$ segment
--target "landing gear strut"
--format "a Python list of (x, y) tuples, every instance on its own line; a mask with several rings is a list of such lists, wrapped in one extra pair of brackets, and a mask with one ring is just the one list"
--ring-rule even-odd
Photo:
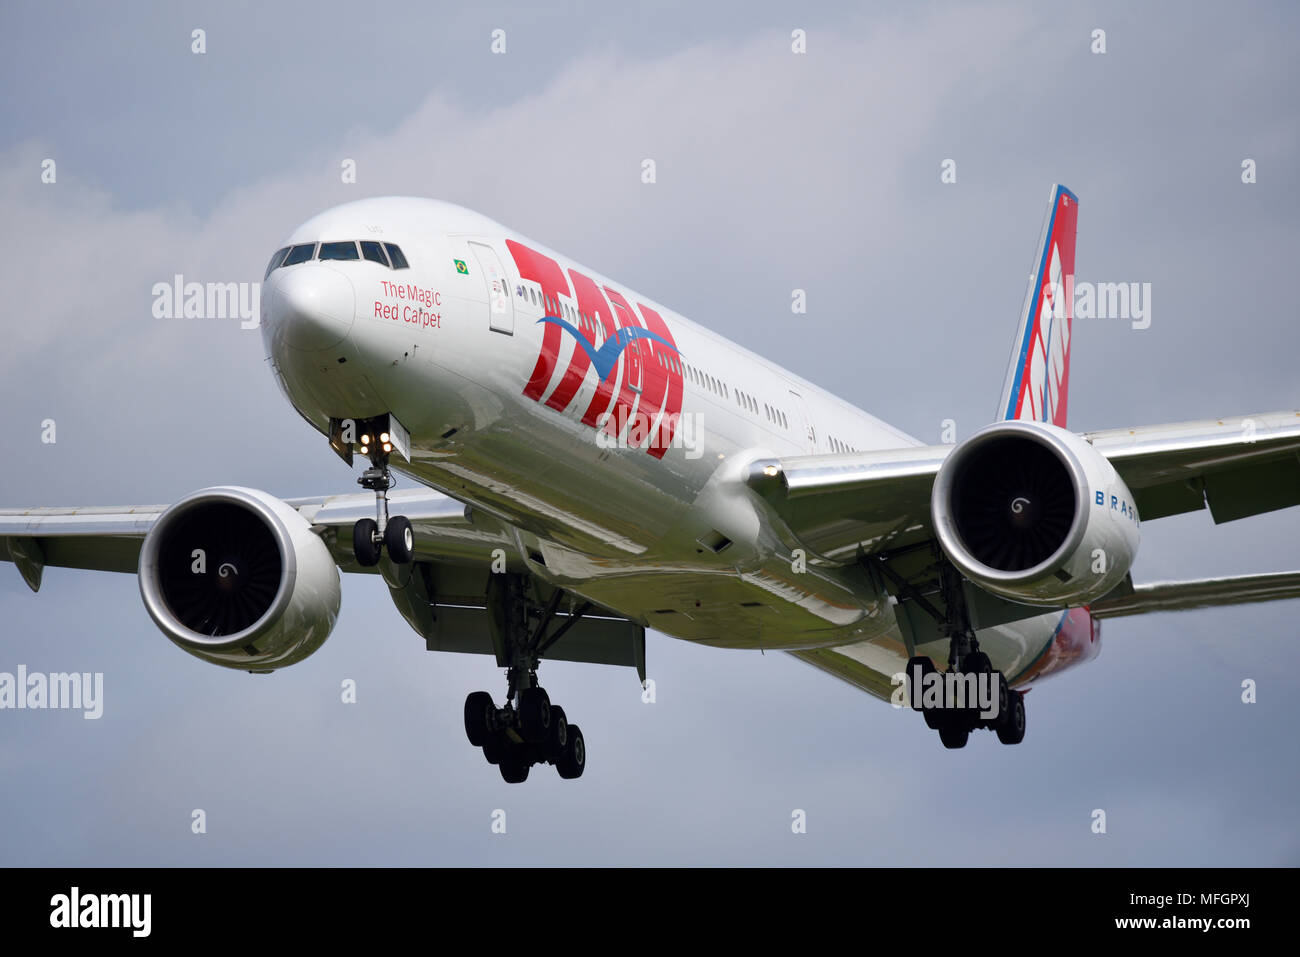
[(505, 703), (498, 708), (489, 692), (472, 692), (465, 701), (464, 720), (466, 735), (471, 744), (482, 749), (488, 762), (497, 765), (505, 782), (518, 783), (525, 781), (533, 764), (553, 764), (562, 778), (571, 779), (582, 776), (586, 759), (585, 744), (580, 727), (569, 723), (563, 709), (551, 703), (547, 692), (537, 683), (537, 670), (542, 654), (591, 608), (585, 604), (572, 611), (563, 625), (547, 634), (564, 593), (557, 588), (546, 606), (530, 605), (526, 597), (524, 575), (509, 574), (492, 576), (488, 592), (489, 611), (497, 625), (502, 645), (499, 656), (507, 665), (507, 691)]
[(362, 487), (376, 494), (376, 519), (359, 519), (353, 527), (353, 546), (355, 557), (360, 565), (368, 567), (376, 565), (379, 561), (382, 550), (386, 550), (391, 561), (400, 565), (412, 561), (414, 543), (412, 527), (408, 519), (401, 515), (389, 517), (387, 492), (395, 483), (388, 465), (389, 453), (378, 443), (369, 453), (372, 464), (357, 481)]
[(912, 703), (914, 708), (922, 711), (927, 726), (937, 731), (945, 748), (956, 749), (965, 747), (971, 731), (980, 728), (994, 730), (1002, 744), (1016, 744), (1023, 740), (1025, 729), (1025, 711), (1022, 693), (1010, 689), (1004, 675), (992, 668), (988, 655), (981, 651), (969, 618), (961, 576), (952, 565), (944, 561), (940, 569), (940, 589), (945, 610), (940, 630), (949, 640), (948, 671), (940, 676), (930, 658), (919, 655), (908, 660), (907, 673), (909, 684), (919, 684), (922, 693), (913, 692)]

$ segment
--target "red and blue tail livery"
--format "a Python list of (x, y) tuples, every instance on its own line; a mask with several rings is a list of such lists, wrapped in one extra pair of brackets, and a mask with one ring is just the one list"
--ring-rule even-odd
[(1030, 277), (1030, 281), (999, 410), (999, 419), (1043, 422), (1062, 427), (1066, 426), (1078, 206), (1078, 198), (1063, 185), (1054, 185)]

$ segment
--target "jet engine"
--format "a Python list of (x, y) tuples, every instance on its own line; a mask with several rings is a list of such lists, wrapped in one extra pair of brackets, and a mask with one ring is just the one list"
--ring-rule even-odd
[(933, 485), (931, 507), (937, 535), (945, 554), (966, 577), (984, 589), (1019, 603), (1059, 607), (1086, 604), (1110, 592), (1128, 573), (1139, 545), (1139, 521), (1130, 491), (1108, 460), (1077, 434), (1038, 422), (1006, 421), (985, 428), (957, 446), (943, 463)]
[(328, 548), (303, 517), (286, 503), (262, 491), (238, 487), (215, 487), (196, 492), (175, 503), (160, 516), (143, 543), (139, 561), (139, 587), (148, 613), (167, 637), (188, 653), (213, 664), (264, 673), (298, 662), (319, 648), (333, 629), (340, 608), (341, 589), (339, 573)]

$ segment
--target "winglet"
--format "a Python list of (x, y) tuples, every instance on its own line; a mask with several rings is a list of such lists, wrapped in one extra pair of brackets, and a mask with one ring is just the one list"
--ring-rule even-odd
[(1066, 187), (1054, 183), (1033, 265), (1019, 328), (1014, 343), (997, 417), (1001, 420), (1027, 420), (1045, 422), (1064, 427), (1066, 423), (1078, 205), (1078, 198)]

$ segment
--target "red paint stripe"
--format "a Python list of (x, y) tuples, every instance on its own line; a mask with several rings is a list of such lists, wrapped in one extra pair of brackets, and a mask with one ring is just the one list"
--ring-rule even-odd
[[(569, 287), (563, 272), (556, 261), (508, 238), (506, 243), (522, 279), (538, 282), (545, 298), (554, 298), (562, 294), (569, 295)], [(548, 386), (558, 359), (562, 333), (560, 327), (546, 322), (543, 331), (543, 339), (538, 358), (530, 378), (523, 391), (524, 396), (538, 401)]]

